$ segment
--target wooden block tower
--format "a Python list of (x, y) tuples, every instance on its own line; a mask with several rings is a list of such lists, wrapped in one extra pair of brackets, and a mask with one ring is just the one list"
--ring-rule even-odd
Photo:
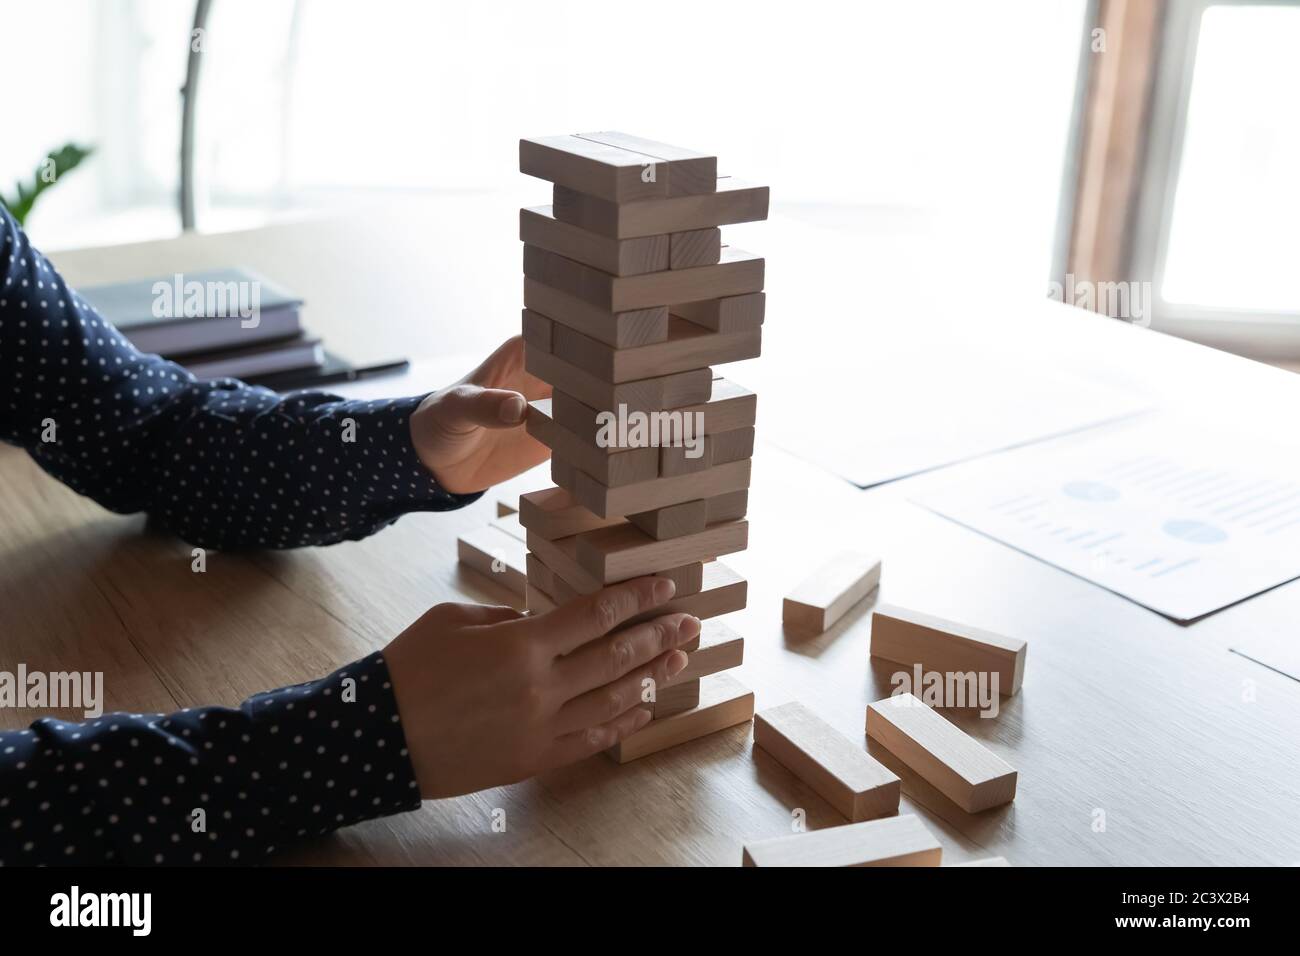
[(622, 763), (753, 718), (754, 695), (722, 671), (740, 664), (744, 641), (715, 618), (746, 606), (747, 582), (716, 559), (747, 547), (747, 500), (757, 401), (754, 394), (716, 374), (712, 366), (759, 356), (765, 307), (763, 258), (722, 244), (722, 225), (767, 219), (769, 189), (718, 175), (716, 157), (614, 131), (520, 140), (520, 170), (553, 183), (553, 204), (520, 210), (524, 271), (523, 329), (527, 371), (552, 385), (553, 397), (530, 407), (527, 430), (552, 450), (552, 487), (521, 496), (518, 519), (527, 531), (527, 605), (539, 611), (615, 582), (653, 573), (676, 581), (676, 597), (659, 613), (689, 612), (705, 622), (688, 667), (667, 686), (654, 687), (653, 721), (609, 752)]

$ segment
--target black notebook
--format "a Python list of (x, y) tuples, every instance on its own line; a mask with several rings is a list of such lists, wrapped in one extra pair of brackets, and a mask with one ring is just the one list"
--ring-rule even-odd
[(122, 332), (138, 349), (170, 358), (229, 348), (242, 348), (279, 339), (289, 339), (301, 333), (300, 316), (301, 299), (246, 268), (232, 268), (167, 276), (79, 289), (79, 295)]

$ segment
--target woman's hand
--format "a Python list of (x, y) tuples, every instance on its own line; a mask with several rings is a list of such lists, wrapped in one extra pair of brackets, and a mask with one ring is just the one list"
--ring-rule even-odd
[(415, 773), (423, 798), (444, 798), (515, 782), (602, 751), (645, 725), (652, 718), (648, 709), (639, 707), (647, 678), (660, 685), (686, 667), (688, 656), (678, 648), (700, 634), (700, 620), (679, 612), (623, 628), (626, 621), (668, 601), (676, 589), (667, 578), (647, 577), (614, 585), (541, 615), (525, 615), (511, 608), (447, 603), (434, 607), (388, 645), (385, 654)]
[(422, 462), (443, 488), (454, 493), (468, 493), (482, 490), (529, 469), (548, 458), (549, 450), (526, 433), (523, 426), (529, 401), (550, 396), (550, 387), (524, 370), (523, 340), (518, 336), (507, 341), (459, 383), (427, 396), (410, 418), (412, 442)]

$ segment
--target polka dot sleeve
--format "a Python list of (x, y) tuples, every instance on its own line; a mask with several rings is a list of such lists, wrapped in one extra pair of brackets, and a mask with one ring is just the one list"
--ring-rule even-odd
[(279, 394), (230, 379), (201, 383), (179, 365), (139, 351), (70, 288), (0, 206), (0, 439), (23, 446), (50, 475), (120, 514), (145, 511), (194, 545), (217, 548), (287, 548), (363, 538), (413, 510), (450, 510), (476, 500), (478, 495), (456, 495), (443, 490), (419, 461), (409, 436), (409, 418), (423, 396), (376, 402), (346, 401), (321, 393)]
[(255, 695), (236, 709), (205, 707), (170, 714), (111, 714), (83, 724), (41, 719), (26, 730), (0, 733), (0, 865), (120, 863), (181, 865), (253, 863), (296, 841), (374, 817), (418, 808), (420, 799), (386, 665), (378, 652), (315, 682)]

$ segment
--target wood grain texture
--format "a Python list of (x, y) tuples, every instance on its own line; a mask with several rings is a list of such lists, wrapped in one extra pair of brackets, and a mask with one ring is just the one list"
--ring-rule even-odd
[[(591, 594), (612, 582), (603, 581), (600, 576), (592, 574), (579, 559), (579, 536), (549, 541), (529, 531), (527, 541), (527, 549), (535, 554), (566, 584), (577, 594)], [(660, 576), (673, 580), (677, 589), (676, 594), (683, 597), (697, 594), (703, 588), (703, 563), (685, 557), (681, 561), (642, 571), (638, 574)], [(569, 597), (552, 588), (547, 592), (563, 601)]]
[(581, 138), (611, 146), (636, 152), (658, 160), (663, 165), (655, 170), (656, 174), (667, 177), (667, 193), (670, 197), (715, 192), (717, 176), (717, 157), (684, 148), (615, 131), (601, 131), (574, 134)]
[(857, 823), (746, 844), (743, 850), (743, 865), (772, 867), (811, 866), (839, 867), (890, 866), (941, 866), (942, 846), (915, 815), (905, 814), (894, 817)]
[(488, 525), (461, 535), (457, 540), (458, 559), (461, 563), (501, 583), (512, 592), (521, 597), (526, 595), (527, 574), (524, 543), (493, 526)]
[(582, 369), (553, 355), (540, 351), (525, 343), (525, 367), (527, 371), (561, 391), (595, 408), (615, 410), (624, 405), (630, 411), (654, 411), (709, 402), (711, 397), (713, 381), (711, 371), (706, 368), (615, 384), (601, 380)]
[(754, 710), (754, 694), (740, 682), (725, 674), (718, 674), (701, 680), (699, 703), (695, 708), (660, 719), (656, 719), (606, 752), (615, 763), (625, 763), (752, 720)]
[(556, 423), (550, 414), (551, 398), (532, 401), (525, 425), (527, 432), (559, 456), (606, 485), (611, 487), (652, 480), (659, 475), (659, 450), (654, 448), (620, 449), (616, 447), (600, 447), (586, 441), (579, 435)]
[(875, 608), (872, 620), (870, 654), (874, 657), (909, 665), (921, 665), (924, 670), (951, 673), (971, 672), (997, 675), (999, 692), (1005, 696), (1019, 692), (1023, 679), (1027, 649), (1025, 640), (1011, 638), (899, 606), (882, 604)]
[(662, 540), (655, 539), (630, 523), (590, 531), (576, 536), (576, 556), (579, 563), (598, 580), (608, 584), (651, 573), (662, 567), (673, 567), (707, 560), (744, 550), (748, 542), (748, 522), (741, 520), (707, 526), (703, 531)]
[[(672, 263), (673, 236), (653, 236), (622, 240), (609, 238), (555, 219), (550, 206), (521, 208), (519, 235), (521, 241), (616, 276), (634, 275), (668, 269)], [(697, 238), (693, 243), (697, 248), (705, 241)]]
[(699, 499), (649, 511), (628, 515), (626, 520), (634, 525), (647, 535), (658, 540), (665, 540), (703, 531), (708, 521), (708, 505), (705, 500)]
[(670, 317), (667, 339), (659, 343), (625, 348), (616, 348), (573, 329), (559, 327), (554, 337), (555, 345), (552, 351), (561, 358), (582, 368), (603, 380), (621, 382), (719, 365), (758, 357), (761, 351), (761, 330), (730, 334), (710, 332), (685, 320)]
[(521, 327), (524, 340), (531, 346), (543, 352), (549, 353), (553, 351), (553, 321), (545, 316), (524, 307), (522, 311)]
[(898, 813), (902, 782), (894, 773), (867, 754), (860, 743), (852, 742), (799, 702), (791, 702), (758, 713), (755, 718), (754, 741), (851, 821), (857, 822)]
[(765, 318), (766, 292), (754, 292), (738, 296), (718, 298), (701, 301), (674, 304), (670, 312), (675, 315), (716, 332), (731, 333), (753, 331), (761, 327)]
[(699, 707), (701, 697), (701, 682), (697, 678), (659, 686), (655, 690), (654, 700), (641, 704), (652, 713), (654, 719), (661, 719)]
[(519, 172), (615, 202), (668, 196), (668, 175), (658, 175), (654, 167), (666, 164), (642, 153), (570, 135), (521, 138), (519, 145)]
[(532, 245), (524, 245), (523, 268), (525, 276), (587, 302), (601, 310), (615, 313), (724, 296), (732, 296), (763, 290), (765, 263), (763, 258), (730, 246), (725, 248), (716, 264), (636, 275), (617, 276)]
[(676, 270), (716, 264), (720, 261), (722, 249), (721, 229), (714, 227), (709, 229), (690, 230), (670, 234), (669, 261), (669, 268)]
[(522, 494), (519, 498), (519, 521), (524, 528), (550, 540), (577, 534), (581, 532), (622, 522), (622, 517), (604, 518), (595, 515), (575, 501), (567, 491), (557, 486)]
[(782, 609), (782, 619), (786, 625), (797, 630), (819, 634), (829, 629), (853, 607), (879, 585), (882, 561), (874, 555), (845, 551), (820, 566), (785, 597)]
[[(701, 434), (710, 435), (753, 426), (756, 420), (757, 395), (726, 378), (713, 378), (709, 401), (675, 408), (683, 428), (686, 415), (699, 424)], [(552, 393), (551, 414), (564, 427), (597, 444), (601, 430), (600, 411), (560, 388)]]
[(770, 192), (768, 187), (755, 185), (729, 177), (719, 177), (715, 194), (616, 203), (557, 184), (553, 191), (553, 213), (558, 219), (612, 238), (632, 238), (673, 233), (738, 223), (765, 220), (768, 215)]
[(601, 484), (589, 475), (575, 469), (566, 470), (552, 459), (552, 479), (565, 488), (585, 507), (601, 517), (621, 516), (648, 511), (700, 498), (718, 496), (749, 488), (751, 473), (750, 460), (728, 463), (690, 474), (610, 488)]
[(557, 322), (615, 348), (625, 348), (665, 341), (668, 335), (669, 313), (667, 305), (618, 313), (603, 310), (583, 300), (533, 279), (524, 277), (524, 306)]
[(966, 812), (976, 813), (1014, 800), (1018, 772), (1005, 761), (945, 719), (912, 694), (898, 694), (867, 706), (866, 732)]

